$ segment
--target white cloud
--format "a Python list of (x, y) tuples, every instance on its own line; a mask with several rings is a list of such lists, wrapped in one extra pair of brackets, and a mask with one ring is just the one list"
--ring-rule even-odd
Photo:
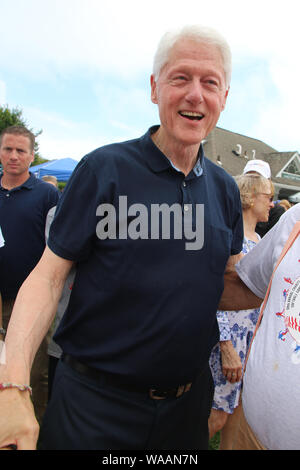
[[(279, 151), (289, 151), (300, 150), (299, 127), (300, 91), (298, 83), (298, 79), (300, 70), (300, 65), (297, 59), (293, 60), (286, 55), (283, 54), (280, 61), (274, 58), (271, 59), (268, 64), (268, 78), (261, 74), (249, 79), (242, 92), (243, 83), (240, 83), (238, 97), (241, 98), (245, 112), (251, 108), (251, 102), (255, 102), (255, 114), (252, 115), (252, 122), (249, 128), (249, 135), (264, 141)], [(252, 95), (249, 91), (253, 91)]]
[(57, 134), (53, 135), (50, 133), (42, 135), (38, 138), (40, 154), (45, 158), (50, 160), (54, 159), (63, 158), (72, 158), (76, 160), (79, 160), (85, 155), (94, 149), (98, 147), (107, 143), (104, 138), (96, 139), (94, 140), (82, 137), (74, 138), (57, 138)]
[[(223, 121), (229, 129), (260, 138), (276, 148), (279, 144), (289, 151), (290, 144), (300, 149), (300, 139), (297, 127), (297, 110), (300, 104), (297, 79), (300, 66), (298, 59), (298, 0), (277, 1), (254, 0), (250, 2), (214, 0), (204, 3), (198, 0), (154, 0), (150, 2), (133, 0), (124, 1), (120, 0), (42, 0), (16, 0), (12, 3), (4, 2), (1, 6), (1, 18), (0, 43), (5, 45), (0, 51), (2, 70), (15, 77), (30, 79), (32, 84), (23, 103), (18, 94), (18, 102), (14, 103), (12, 86), (0, 73), (0, 98), (9, 98), (12, 104), (20, 106), (24, 111), (24, 115), (35, 128), (44, 130), (40, 140), (46, 155), (60, 149), (67, 153), (88, 147), (88, 151), (107, 139), (118, 139), (139, 131), (145, 121), (154, 119), (155, 110), (150, 105), (149, 84), (137, 85), (138, 79), (151, 73), (153, 55), (158, 41), (165, 30), (186, 23), (201, 23), (216, 27), (228, 38), (233, 54), (234, 69), (238, 75), (241, 65), (256, 60), (265, 63), (266, 77), (260, 69), (244, 78), (232, 90)], [(82, 124), (80, 108), (71, 120), (69, 112), (65, 118), (63, 107), (68, 108), (69, 102), (62, 101), (62, 107), (56, 112), (49, 112), (45, 101), (32, 105), (28, 96), (34, 92), (35, 84), (46, 83), (70, 83), (79, 75), (92, 78), (92, 85), (99, 108), (99, 119)], [(32, 107), (36, 109), (28, 114), (26, 110)], [(236, 127), (242, 123), (244, 127), (240, 130)], [(248, 113), (248, 123), (243, 119)], [(100, 127), (102, 136), (97, 135)], [(235, 112), (234, 118), (230, 109)]]
[[(215, 0), (204, 4), (198, 0), (172, 1), (152, 0), (151, 4), (141, 0), (115, 1), (100, 0), (42, 0), (26, 0), (15, 0), (12, 4), (8, 2), (0, 7), (2, 20), (0, 38), (7, 46), (1, 49), (1, 56), (15, 68), (32, 71), (36, 74), (48, 74), (55, 76), (60, 73), (66, 73), (73, 67), (79, 66), (118, 73), (127, 76), (139, 70), (151, 68), (152, 58), (157, 43), (161, 35), (165, 30), (185, 23), (198, 22), (215, 26), (224, 33), (237, 53), (258, 55), (271, 54), (275, 55), (284, 53), (288, 43), (288, 53), (297, 52), (298, 14), (297, 1), (286, 0), (283, 7), (282, 2), (258, 0), (253, 0), (247, 3), (236, 0)], [(15, 34), (11, 34), (11, 23), (13, 23)]]
[(260, 111), (254, 126), (253, 125), (252, 134), (264, 141), (267, 134), (270, 145), (279, 151), (300, 151), (299, 128), (299, 115), (300, 101), (299, 93), (294, 91), (283, 90), (279, 87), (278, 92), (279, 92), (277, 100), (266, 104), (260, 108)]
[[(61, 132), (72, 131), (77, 130), (78, 125), (74, 122), (65, 118), (58, 113), (52, 112), (47, 112), (42, 110), (38, 108), (28, 107), (24, 107), (24, 114), (30, 117), (30, 121), (34, 123), (40, 123), (40, 127), (45, 127), (49, 128), (53, 127), (61, 129)], [(38, 126), (35, 126), (36, 130)]]

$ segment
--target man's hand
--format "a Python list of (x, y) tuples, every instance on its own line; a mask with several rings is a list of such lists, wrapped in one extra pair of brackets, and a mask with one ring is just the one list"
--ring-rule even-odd
[[(30, 379), (30, 371), (36, 353), (43, 338), (48, 331), (56, 313), (58, 303), (67, 277), (74, 262), (59, 257), (46, 247), (43, 256), (37, 265), (23, 283), (18, 293), (10, 319), (5, 340), (6, 354), (6, 362), (0, 366), (0, 382), (23, 384), (28, 384)], [(14, 444), (20, 450), (26, 449), (31, 450), (35, 449), (39, 432), (39, 427), (34, 415), (34, 411), (28, 390), (21, 392), (16, 388), (0, 390), (0, 449)]]
[(28, 391), (22, 392), (16, 389), (8, 389), (0, 391), (0, 449), (6, 449), (13, 445), (19, 450), (35, 450), (39, 432), (39, 426), (36, 420), (32, 403)]
[(233, 346), (231, 341), (221, 341), (220, 344), (221, 354), (222, 370), (223, 374), (229, 382), (234, 383), (240, 381), (242, 376), (242, 364), (240, 359), (236, 351)]

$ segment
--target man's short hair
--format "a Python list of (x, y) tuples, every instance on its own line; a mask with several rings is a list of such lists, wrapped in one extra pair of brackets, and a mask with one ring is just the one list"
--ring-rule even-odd
[(33, 152), (35, 143), (35, 135), (29, 130), (24, 126), (9, 126), (2, 131), (0, 135), (0, 147), (1, 145), (3, 136), (7, 134), (23, 136), (28, 138), (30, 142), (30, 151)]
[(221, 54), (223, 62), (223, 66), (225, 75), (226, 87), (228, 90), (231, 80), (232, 60), (230, 47), (224, 37), (220, 33), (213, 29), (199, 25), (188, 25), (178, 30), (170, 31), (164, 34), (159, 43), (154, 57), (153, 70), (154, 79), (157, 81), (162, 68), (168, 61), (172, 49), (179, 40), (186, 39), (190, 39), (200, 43), (203, 43), (215, 45), (219, 50)]
[(53, 175), (44, 175), (41, 179), (46, 182), (50, 182), (57, 186), (58, 186), (58, 182), (56, 177)]

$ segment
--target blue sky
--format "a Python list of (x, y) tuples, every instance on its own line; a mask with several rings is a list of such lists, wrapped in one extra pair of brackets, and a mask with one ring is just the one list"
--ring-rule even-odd
[(110, 142), (134, 138), (144, 133), (149, 126), (158, 123), (157, 109), (150, 99), (150, 77), (154, 52), (161, 35), (167, 30), (188, 23), (199, 23), (217, 28), (227, 39), (232, 48), (233, 60), (233, 73), (229, 99), (218, 125), (229, 130), (262, 140), (278, 151), (300, 151), (299, 112), (300, 106), (299, 15), (296, 0), (288, 0), (284, 2), (264, 0), (247, 2), (235, 0), (180, 0), (125, 1), (117, 0), (15, 0), (11, 2), (0, 0), (1, 21), (0, 32), (0, 104), (21, 108), (30, 128), (44, 130), (38, 139), (41, 156), (50, 159), (68, 157), (78, 159), (95, 148)]

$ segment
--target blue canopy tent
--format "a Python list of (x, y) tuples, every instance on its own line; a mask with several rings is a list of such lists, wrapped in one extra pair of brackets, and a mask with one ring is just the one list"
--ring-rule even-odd
[(64, 158), (62, 159), (52, 160), (41, 164), (30, 167), (29, 170), (30, 172), (35, 174), (36, 177), (41, 178), (46, 175), (51, 175), (56, 177), (58, 181), (64, 182), (68, 181), (71, 174), (78, 163), (78, 161), (71, 158)]

